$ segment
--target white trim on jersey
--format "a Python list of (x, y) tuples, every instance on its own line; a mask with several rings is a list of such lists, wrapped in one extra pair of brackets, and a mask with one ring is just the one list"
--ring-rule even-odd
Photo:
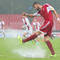
[(49, 20), (45, 26), (40, 29), (42, 29), (46, 28), (50, 23), (50, 22)]
[(48, 11), (55, 10), (50, 4), (46, 3), (46, 5), (48, 5), (47, 9), (48, 13), (50, 12)]
[(51, 6), (49, 6), (48, 5), (47, 10), (49, 14), (49, 10), (50, 11), (55, 9)]

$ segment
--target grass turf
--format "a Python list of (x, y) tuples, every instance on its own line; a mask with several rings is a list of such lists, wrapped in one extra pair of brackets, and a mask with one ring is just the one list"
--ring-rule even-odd
[[(50, 57), (50, 58), (25, 58), (25, 57), (22, 57), (20, 55), (12, 53), (12, 50), (14, 50), (14, 49), (19, 49), (20, 48), (19, 41), (17, 40), (17, 38), (5, 38), (5, 40), (3, 40), (2, 38), (0, 38), (0, 60), (59, 60), (60, 59), (60, 38), (57, 38), (57, 37), (54, 40), (51, 40), (52, 43), (53, 43), (53, 46), (55, 50), (57, 55), (56, 57)], [(31, 42), (29, 42), (22, 45), (25, 48), (26, 45), (27, 47), (30, 46), (30, 47), (34, 45), (31, 44)], [(40, 42), (42, 44), (42, 46), (44, 46), (47, 50), (50, 53), (45, 43), (42, 42)], [(28, 46), (27, 45), (28, 45)]]

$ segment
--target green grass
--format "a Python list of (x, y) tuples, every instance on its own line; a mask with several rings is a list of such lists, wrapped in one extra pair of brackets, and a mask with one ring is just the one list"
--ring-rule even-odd
[[(55, 50), (57, 55), (56, 57), (51, 57), (51, 58), (49, 58), (47, 57), (47, 58), (25, 58), (25, 57), (21, 57), (19, 54), (14, 54), (14, 53), (12, 53), (12, 50), (14, 50), (14, 49), (19, 49), (20, 48), (19, 41), (17, 40), (17, 38), (5, 38), (5, 40), (3, 40), (2, 38), (0, 38), (0, 60), (59, 60), (60, 59), (60, 38), (55, 38), (54, 40), (51, 40), (52, 43), (53, 43), (53, 46)], [(31, 42), (25, 43), (25, 44), (21, 45), (24, 49), (27, 46), (27, 47), (29, 46), (31, 48), (33, 45), (31, 44)], [(50, 54), (50, 52), (47, 47), (46, 44), (44, 42), (40, 42), (44, 48), (46, 48), (46, 50), (48, 51), (49, 54)], [(29, 45), (27, 46), (27, 45)]]

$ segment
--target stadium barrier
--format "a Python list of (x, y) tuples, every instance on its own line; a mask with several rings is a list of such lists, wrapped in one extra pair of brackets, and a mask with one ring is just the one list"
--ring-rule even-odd
[[(23, 26), (23, 22), (22, 22), (22, 16), (18, 14), (0, 14), (0, 19), (3, 20), (5, 22), (5, 25), (4, 28), (5, 28), (5, 32), (7, 37), (10, 37), (11, 36), (12, 37), (12, 34), (14, 37), (17, 37), (17, 35), (19, 35), (20, 33), (19, 33), (19, 30), (21, 32), (22, 29), (22, 26)], [(54, 27), (53, 27), (53, 31), (55, 31), (54, 34), (56, 34), (57, 35), (60, 36), (60, 33), (58, 33), (60, 31), (60, 27), (59, 28), (60, 24), (56, 21), (56, 18), (54, 17)], [(34, 26), (32, 24), (36, 18), (38, 22), (39, 21), (40, 23), (42, 25), (44, 21), (44, 19), (42, 17), (35, 17), (35, 18), (33, 18), (32, 22), (31, 22), (32, 27)], [(12, 32), (13, 34), (9, 33)], [(15, 30), (15, 31), (14, 31)], [(14, 35), (15, 34), (15, 35)]]
[[(0, 14), (0, 19), (4, 21), (5, 23), (5, 29), (22, 29), (23, 24), (22, 20), (22, 16), (18, 14)], [(53, 31), (60, 31), (60, 26), (59, 28), (60, 25), (56, 20), (55, 16), (54, 19), (54, 24)], [(36, 17), (32, 20), (31, 24), (33, 28), (32, 22), (33, 23), (35, 18), (36, 20), (37, 18), (37, 22), (38, 20), (42, 26), (43, 23), (43, 20), (45, 20), (41, 17)]]

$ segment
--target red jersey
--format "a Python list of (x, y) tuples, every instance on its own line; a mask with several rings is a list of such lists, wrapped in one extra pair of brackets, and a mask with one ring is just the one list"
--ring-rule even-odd
[(52, 6), (48, 4), (44, 4), (46, 5), (43, 5), (40, 11), (38, 11), (38, 15), (39, 14), (45, 19), (45, 23), (47, 23), (49, 20), (51, 24), (52, 22), (53, 24), (53, 15), (50, 7)]

